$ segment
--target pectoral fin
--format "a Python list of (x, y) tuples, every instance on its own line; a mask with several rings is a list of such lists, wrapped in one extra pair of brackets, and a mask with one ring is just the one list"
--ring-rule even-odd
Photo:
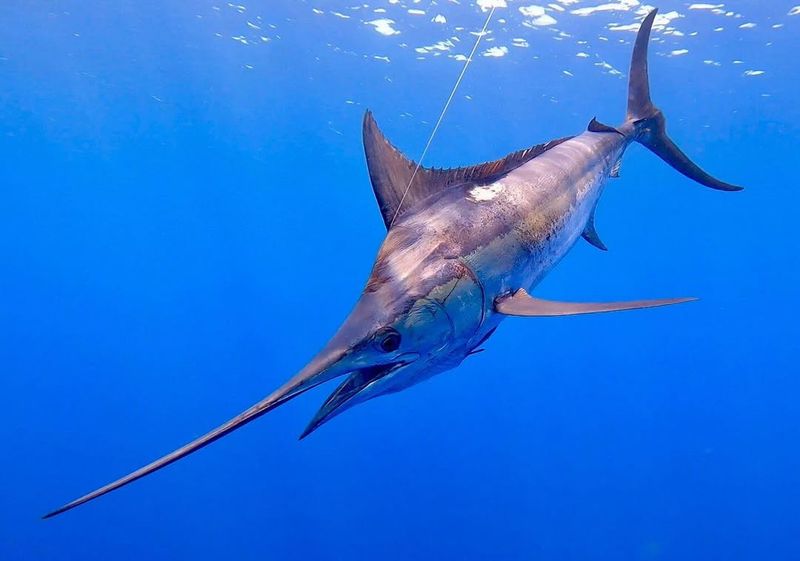
[(623, 302), (593, 303), (585, 303), (550, 301), (536, 298), (528, 294), (523, 288), (514, 293), (497, 299), (495, 303), (495, 310), (500, 313), (512, 316), (535, 317), (547, 317), (564, 316), (630, 310), (657, 307), (692, 301), (697, 298), (676, 298), (643, 300)]

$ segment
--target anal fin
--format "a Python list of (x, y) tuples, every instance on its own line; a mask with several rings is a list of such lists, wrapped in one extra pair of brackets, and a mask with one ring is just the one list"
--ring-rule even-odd
[(595, 227), (595, 213), (593, 210), (582, 234), (583, 238), (592, 245), (603, 251), (607, 251), (607, 247), (599, 237)]
[(640, 309), (672, 305), (696, 300), (696, 298), (676, 298), (641, 300), (621, 302), (591, 303), (563, 302), (538, 299), (528, 294), (523, 288), (514, 293), (497, 299), (495, 303), (495, 310), (500, 313), (511, 316), (532, 317), (555, 317)]

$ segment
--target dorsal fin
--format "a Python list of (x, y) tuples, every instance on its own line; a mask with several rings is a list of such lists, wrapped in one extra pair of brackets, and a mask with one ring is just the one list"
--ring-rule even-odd
[(587, 128), (588, 132), (595, 132), (602, 133), (606, 132), (611, 133), (615, 133), (624, 136), (619, 130), (611, 126), (604, 124), (600, 122), (594, 117), (590, 122)]
[[(498, 179), (504, 175), (571, 137), (559, 139), (512, 153), (501, 159), (472, 166), (447, 169), (440, 169), (420, 167), (404, 199), (403, 195), (416, 168), (416, 163), (405, 156), (394, 146), (388, 140), (380, 130), (371, 112), (367, 110), (363, 123), (363, 140), (368, 169), (373, 189), (385, 224), (388, 230), (396, 214), (399, 217), (413, 209), (418, 203), (433, 194), (453, 186), (466, 183), (487, 183)], [(402, 208), (397, 213), (398, 205), (403, 200)]]

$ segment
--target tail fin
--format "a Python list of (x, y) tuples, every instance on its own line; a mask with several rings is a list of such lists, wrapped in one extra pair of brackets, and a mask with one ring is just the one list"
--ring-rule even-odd
[(743, 188), (720, 181), (707, 173), (689, 159), (668, 136), (666, 132), (666, 120), (663, 114), (652, 102), (650, 96), (647, 55), (650, 34), (658, 9), (654, 9), (643, 20), (635, 42), (630, 70), (627, 117), (627, 124), (636, 141), (640, 142), (679, 172), (705, 186), (715, 189), (727, 191), (739, 191)]

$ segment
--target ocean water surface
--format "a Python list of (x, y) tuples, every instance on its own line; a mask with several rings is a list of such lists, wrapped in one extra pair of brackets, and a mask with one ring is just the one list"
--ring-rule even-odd
[[(0, 560), (560, 560), (800, 560), (800, 425), (798, 195), (800, 7), (795, 0), (731, 0), (722, 2), (562, 0), (308, 0), (41, 2), (7, 0), (0, 10)], [(618, 300), (696, 295), (700, 302), (670, 308), (581, 317), (506, 320), (481, 353), (422, 385), (351, 409), (299, 443), (296, 438), (335, 384), (313, 390), (202, 451), (129, 487), (48, 521), (40, 515), (173, 449), (247, 408), (287, 380), (328, 340), (359, 295), (385, 231), (369, 183), (361, 143), (361, 118), (368, 107), (395, 145), (417, 159), (491, 7), (497, 10), (424, 162), (435, 167), (474, 164), (547, 140), (582, 132), (592, 116), (614, 125), (623, 119), (629, 58), (638, 23), (653, 5), (660, 9), (649, 58), (653, 97), (668, 118), (671, 137), (706, 170), (747, 190), (728, 194), (694, 185), (640, 146), (633, 146), (599, 204), (596, 227), (610, 251), (603, 253), (581, 240), (537, 289), (539, 296), (565, 300)]]

